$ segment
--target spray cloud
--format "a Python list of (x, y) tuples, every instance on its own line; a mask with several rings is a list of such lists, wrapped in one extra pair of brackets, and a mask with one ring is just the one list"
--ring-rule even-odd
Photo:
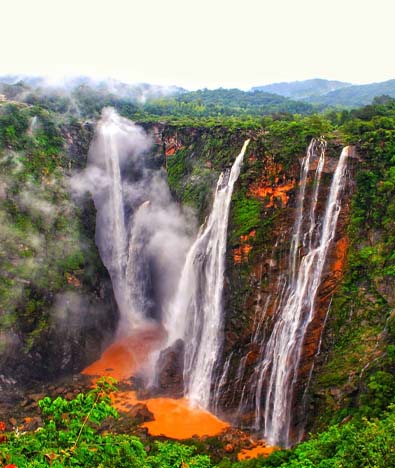
[(163, 169), (158, 168), (149, 152), (152, 145), (151, 139), (142, 128), (128, 120), (120, 117), (112, 108), (105, 108), (96, 129), (95, 135), (88, 154), (88, 165), (84, 172), (75, 176), (72, 181), (72, 186), (78, 193), (89, 191), (92, 195), (97, 212), (96, 223), (96, 241), (102, 259), (110, 274), (116, 299), (120, 310), (120, 318), (119, 334), (125, 336), (152, 321), (161, 321), (163, 312), (175, 291), (187, 250), (190, 245), (195, 223), (191, 214), (181, 210), (177, 204), (172, 200)]

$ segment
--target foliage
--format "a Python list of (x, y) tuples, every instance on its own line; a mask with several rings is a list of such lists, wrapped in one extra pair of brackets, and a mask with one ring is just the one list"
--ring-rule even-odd
[(234, 196), (232, 202), (232, 220), (233, 224), (232, 237), (236, 242), (240, 236), (248, 234), (251, 230), (259, 225), (261, 220), (261, 202), (255, 199), (247, 197), (245, 193), (238, 191)]
[[(3, 333), (18, 336), (18, 350), (28, 353), (34, 349), (51, 326), (58, 295), (77, 290), (92, 295), (92, 289), (103, 269), (91, 233), (85, 232), (81, 211), (71, 198), (67, 184), (68, 160), (65, 142), (57, 116), (39, 107), (5, 103), (0, 105), (0, 309), (0, 324)], [(2, 366), (11, 352), (11, 348), (1, 355)], [(10, 139), (9, 135), (15, 135), (17, 139)]]
[(313, 437), (308, 441), (300, 444), (291, 450), (275, 452), (266, 459), (262, 458), (233, 464), (233, 468), (253, 468), (268, 467), (291, 468), (358, 468), (365, 467), (386, 468), (395, 465), (395, 409), (392, 405), (383, 420), (363, 420), (359, 424), (349, 423), (331, 426), (327, 431)]
[[(100, 426), (107, 417), (117, 418), (117, 412), (111, 405), (109, 394), (115, 390), (113, 379), (100, 379), (92, 390), (69, 401), (59, 397), (54, 400), (46, 397), (39, 402), (44, 426), (34, 433), (10, 433), (0, 436), (1, 449), (0, 464), (15, 464), (18, 468), (33, 467), (104, 467), (108, 466), (146, 468), (211, 468), (212, 464), (208, 455), (195, 455), (196, 447), (172, 442), (156, 442), (148, 455), (141, 441), (136, 437), (127, 435), (101, 432)], [(341, 425), (336, 425), (289, 450), (276, 451), (267, 458), (259, 458), (238, 462), (232, 462), (228, 459), (219, 462), (218, 467), (243, 468), (277, 467), (281, 468), (312, 467), (322, 468), (337, 467), (358, 468), (366, 466), (384, 468), (395, 465), (395, 406), (390, 406), (383, 419), (362, 420), (358, 423), (351, 422)], [(0, 432), (5, 426), (0, 425)]]
[[(318, 426), (341, 421), (345, 417), (381, 416), (386, 407), (394, 401), (395, 381), (392, 376), (395, 369), (393, 356), (390, 351), (395, 342), (395, 331), (392, 327), (392, 310), (395, 304), (394, 287), (395, 257), (395, 232), (394, 228), (395, 202), (395, 101), (388, 98), (379, 98), (372, 105), (348, 113), (339, 131), (347, 142), (357, 145), (360, 160), (354, 169), (355, 189), (352, 200), (348, 233), (350, 242), (345, 275), (342, 286), (334, 298), (328, 327), (333, 340), (329, 357), (318, 375), (314, 388), (327, 396), (320, 403)], [(334, 386), (340, 389), (341, 400), (334, 401), (330, 393)]]
[(112, 466), (116, 467), (155, 468), (172, 468), (178, 466), (194, 468), (211, 468), (210, 459), (204, 455), (194, 455), (195, 448), (168, 442), (156, 443), (152, 454), (148, 456), (141, 441), (134, 436), (100, 433), (100, 425), (106, 418), (118, 418), (117, 411), (112, 407), (109, 394), (115, 390), (114, 379), (99, 379), (94, 389), (85, 394), (80, 394), (74, 399), (69, 401), (61, 397), (51, 400), (48, 396), (38, 402), (43, 416), (43, 427), (34, 433), (9, 433), (1, 444), (0, 463), (15, 464), (18, 468), (33, 467), (103, 467)]
[(312, 112), (312, 106), (299, 101), (292, 101), (281, 96), (260, 91), (242, 91), (238, 89), (224, 89), (220, 88), (215, 90), (209, 90), (205, 89), (192, 92), (184, 93), (178, 96), (171, 98), (163, 98), (150, 101), (144, 106), (144, 110), (148, 113), (153, 115), (168, 116), (166, 115), (179, 116), (185, 115), (194, 117), (225, 116), (259, 115), (267, 115), (280, 112), (297, 113), (306, 114)]

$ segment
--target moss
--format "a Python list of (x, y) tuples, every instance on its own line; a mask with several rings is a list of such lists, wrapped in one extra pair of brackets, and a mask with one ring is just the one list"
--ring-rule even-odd
[[(345, 275), (342, 286), (334, 298), (324, 342), (324, 352), (327, 358), (326, 362), (318, 368), (313, 388), (317, 395), (334, 390), (344, 397), (339, 401), (329, 400), (331, 404), (323, 404), (316, 395), (316, 403), (319, 407), (320, 421), (318, 427), (323, 428), (328, 423), (348, 414), (358, 417), (365, 416), (379, 416), (392, 401), (392, 396), (395, 392), (395, 381), (382, 377), (393, 373), (394, 366), (386, 350), (395, 344), (395, 335), (391, 329), (392, 311), (394, 306), (393, 283), (395, 240), (394, 232), (395, 196), (395, 132), (380, 127), (388, 122), (377, 119), (370, 122), (350, 122), (342, 129), (351, 143), (358, 140), (358, 152), (363, 158), (358, 165), (355, 178), (356, 186), (352, 202), (348, 232), (350, 243)], [(382, 397), (378, 398), (373, 392), (382, 387)]]
[(237, 243), (240, 236), (248, 234), (253, 229), (258, 227), (261, 221), (261, 217), (262, 203), (256, 199), (248, 198), (245, 193), (245, 191), (237, 191), (233, 197), (232, 202), (232, 220), (233, 226), (231, 239), (232, 239), (231, 243)]

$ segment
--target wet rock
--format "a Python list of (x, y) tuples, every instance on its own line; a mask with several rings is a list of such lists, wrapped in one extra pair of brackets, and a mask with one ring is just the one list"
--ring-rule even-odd
[(132, 418), (139, 424), (143, 423), (144, 422), (152, 421), (154, 420), (154, 416), (152, 412), (148, 409), (147, 405), (142, 403), (138, 403), (138, 404), (132, 406), (131, 410), (127, 414)]
[(46, 395), (45, 393), (34, 393), (29, 395), (30, 400), (35, 401), (33, 402), (38, 402), (38, 401), (43, 399)]
[(35, 430), (42, 426), (42, 420), (40, 416), (37, 416), (33, 417), (28, 417), (24, 418), (24, 422), (21, 429), (22, 431), (26, 431), (30, 432)]
[(12, 427), (16, 427), (17, 425), (17, 420), (14, 418), (10, 418), (9, 420), (9, 424), (10, 423)]
[(159, 373), (158, 376), (158, 385), (152, 392), (157, 395), (170, 396), (174, 398), (182, 397), (184, 392), (183, 375), (184, 350), (185, 346), (183, 340), (177, 340), (172, 346), (162, 351), (159, 357), (158, 364)]

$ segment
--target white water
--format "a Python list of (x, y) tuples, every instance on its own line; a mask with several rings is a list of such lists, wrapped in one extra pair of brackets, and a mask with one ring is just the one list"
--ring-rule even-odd
[[(314, 305), (329, 247), (335, 235), (338, 217), (341, 207), (341, 196), (345, 183), (346, 161), (348, 153), (347, 147), (342, 152), (332, 182), (321, 227), (317, 224), (316, 211), (321, 176), (324, 165), (325, 143), (321, 140), (312, 140), (302, 165), (300, 187), (298, 196), (296, 216), (290, 250), (290, 271), (286, 289), (275, 311), (276, 321), (272, 332), (263, 350), (263, 359), (259, 367), (256, 395), (256, 426), (261, 428), (264, 419), (264, 435), (268, 443), (288, 447), (291, 443), (290, 434), (293, 388), (296, 381), (305, 332), (314, 315)], [(308, 174), (312, 159), (318, 152), (320, 155), (314, 179), (313, 195), (311, 200), (306, 202), (305, 197)], [(263, 415), (260, 407), (263, 387), (266, 387), (265, 408)], [(303, 247), (305, 254), (300, 260), (300, 247)], [(311, 206), (309, 211), (305, 206)]]
[(108, 175), (107, 180), (109, 181), (108, 196), (107, 215), (109, 219), (109, 224), (103, 228), (107, 229), (111, 225), (111, 246), (105, 245), (99, 247), (101, 251), (108, 249), (110, 251), (107, 262), (103, 259), (107, 256), (102, 254), (102, 258), (110, 272), (112, 279), (114, 292), (121, 314), (125, 314), (128, 307), (126, 280), (125, 271), (127, 260), (127, 238), (124, 215), (124, 207), (120, 165), (118, 148), (115, 140), (118, 128), (114, 121), (110, 120), (107, 125), (101, 126), (105, 155), (105, 173)]
[(164, 324), (168, 334), (168, 345), (172, 344), (179, 338), (183, 339), (185, 344), (184, 367), (184, 383), (186, 395), (192, 403), (208, 408), (210, 402), (211, 386), (214, 368), (222, 342), (222, 296), (224, 279), (225, 261), (228, 221), (230, 205), (234, 185), (239, 175), (242, 162), (249, 140), (246, 140), (229, 173), (222, 173), (218, 181), (211, 213), (205, 224), (201, 228), (196, 240), (191, 247), (187, 255), (175, 298), (165, 318)]
[(120, 313), (119, 333), (125, 335), (133, 333), (135, 329), (150, 324), (153, 319), (160, 322), (163, 305), (168, 303), (176, 287), (187, 250), (191, 244), (189, 230), (192, 223), (188, 223), (180, 209), (173, 201), (162, 170), (150, 168), (153, 156), (148, 160), (152, 141), (142, 128), (119, 116), (112, 108), (103, 109), (102, 117), (98, 123), (88, 157), (88, 165), (84, 173), (74, 183), (76, 190), (91, 192), (97, 210), (96, 225), (96, 240), (102, 260), (110, 275), (114, 293)]

